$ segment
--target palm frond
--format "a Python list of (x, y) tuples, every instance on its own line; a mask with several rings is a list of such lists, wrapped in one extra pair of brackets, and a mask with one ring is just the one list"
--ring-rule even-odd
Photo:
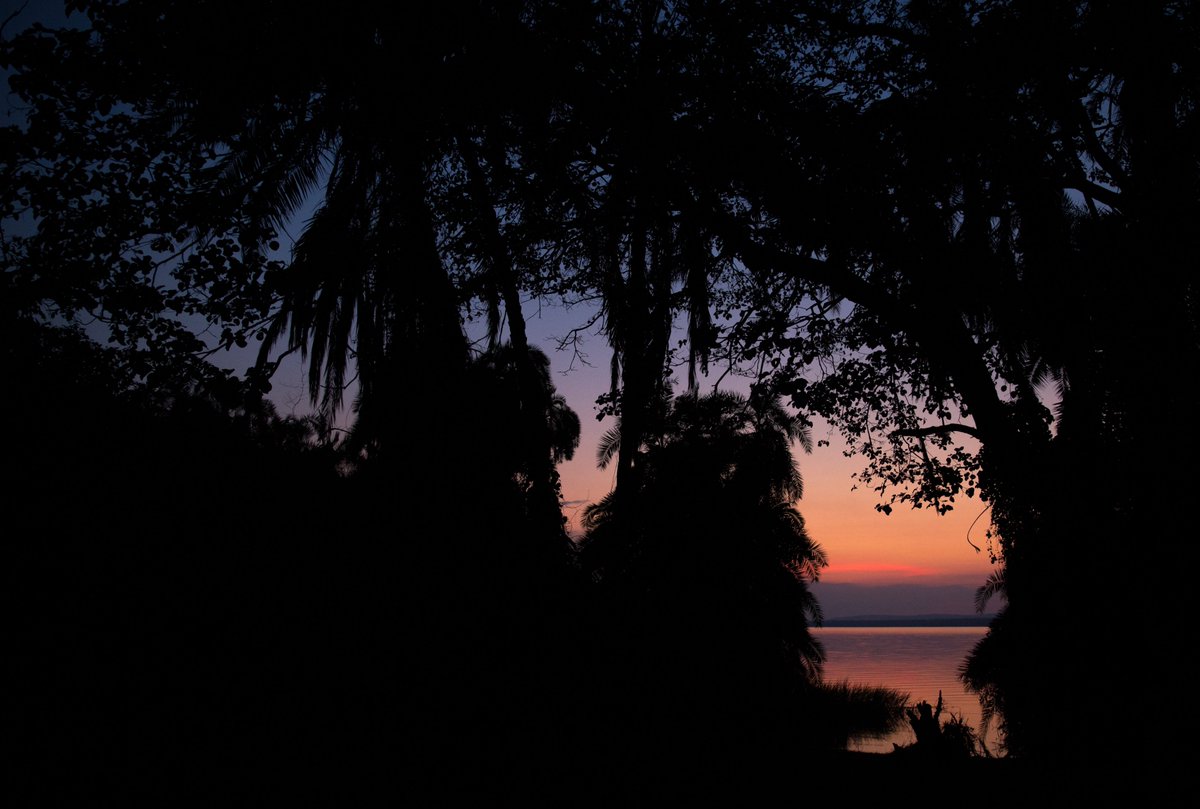
[(234, 205), (249, 213), (255, 224), (268, 223), (276, 229), (283, 229), (291, 219), (321, 188), (326, 160), (335, 149), (336, 135), (332, 126), (327, 126), (305, 103), (283, 118), (249, 120), (246, 130), (232, 143), (231, 152), (223, 158), (218, 171), (219, 191)]
[(992, 572), (981, 586), (975, 591), (974, 602), (977, 613), (983, 613), (992, 597), (998, 594), (1004, 594), (1006, 589), (1005, 570), (1001, 568)]
[(618, 424), (606, 431), (599, 440), (597, 448), (597, 464), (599, 469), (606, 469), (617, 455), (620, 449), (621, 435), (619, 420)]
[(594, 531), (613, 519), (617, 511), (617, 504), (616, 492), (612, 491), (599, 501), (589, 504), (584, 510), (581, 521), (583, 528), (589, 532)]
[(782, 563), (797, 579), (809, 582), (818, 581), (822, 569), (828, 566), (828, 557), (822, 546), (811, 539), (808, 535), (803, 517), (796, 509), (785, 503), (778, 503), (771, 510), (770, 539)]

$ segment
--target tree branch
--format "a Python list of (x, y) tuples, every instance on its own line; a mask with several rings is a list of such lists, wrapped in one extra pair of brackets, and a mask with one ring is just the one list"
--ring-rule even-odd
[(979, 431), (974, 427), (962, 424), (952, 423), (931, 427), (895, 430), (888, 435), (892, 438), (905, 437), (923, 438), (934, 435), (946, 435), (957, 432), (969, 435), (977, 439), (981, 438)]
[(750, 266), (770, 265), (816, 285), (827, 288), (837, 296), (867, 307), (878, 314), (901, 321), (902, 307), (892, 296), (882, 292), (841, 264), (786, 252), (758, 244), (745, 235), (736, 233), (727, 228), (720, 236), (732, 253)]
[(1118, 192), (1090, 181), (1080, 175), (1068, 180), (1068, 187), (1073, 188), (1117, 211), (1122, 210), (1122, 195)]
[(924, 46), (929, 42), (928, 38), (911, 29), (899, 28), (882, 22), (855, 22), (819, 8), (815, 8), (809, 3), (803, 8), (797, 9), (797, 16), (806, 16), (827, 26), (831, 29), (843, 33), (852, 35), (890, 39), (912, 46)]
[(1118, 160), (1106, 151), (1090, 121), (1086, 110), (1081, 100), (1071, 106), (1075, 127), (1086, 147), (1088, 153), (1113, 180), (1116, 184), (1123, 185), (1128, 182), (1128, 176)]
[(8, 25), (11, 22), (17, 17), (24, 12), (29, 3), (26, 2), (7, 16), (0, 24), (0, 38), (3, 37), (4, 30)]

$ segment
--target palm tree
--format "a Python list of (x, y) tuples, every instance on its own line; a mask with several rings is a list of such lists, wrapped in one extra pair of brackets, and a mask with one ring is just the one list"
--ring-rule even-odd
[[(809, 587), (827, 562), (823, 550), (812, 540), (790, 497), (799, 491), (799, 476), (788, 450), (797, 427), (788, 420), (777, 421), (778, 430), (743, 397), (723, 391), (703, 396), (693, 392), (665, 401), (654, 433), (646, 434), (632, 463), (634, 487), (618, 488), (584, 512), (583, 565), (597, 583), (599, 647), (605, 651), (592, 685), (607, 722), (647, 722), (636, 715), (656, 717), (642, 732), (654, 743), (683, 745), (714, 733), (765, 744), (804, 735), (806, 706), (813, 707), (825, 653), (810, 628), (821, 621), (820, 608)], [(607, 463), (620, 443), (620, 423), (601, 444), (599, 462)]]
[[(508, 65), (497, 57), (496, 29), (520, 34), (516, 9), (430, 5), (399, 11), (380, 9), (360, 14), (298, 13), (272, 5), (238, 10), (239, 28), (257, 44), (199, 72), (189, 52), (227, 48), (226, 32), (188, 3), (167, 2), (150, 12), (135, 6), (88, 8), (105, 42), (140, 80), (130, 80), (148, 131), (166, 130), (175, 149), (206, 156), (193, 179), (195, 192), (180, 216), (202, 247), (231, 231), (241, 252), (233, 255), (234, 270), (255, 271), (262, 253), (279, 248), (276, 233), (299, 231), (289, 261), (267, 274), (266, 285), (277, 301), (274, 317), (262, 335), (259, 365), (269, 371), (277, 347), (305, 355), (312, 404), (333, 416), (353, 384), (363, 411), (371, 410), (373, 397), (391, 397), (376, 410), (408, 406), (403, 391), (465, 371), (469, 356), (459, 310), (479, 280), (448, 275), (446, 233), (465, 230), (481, 275), (502, 292), (514, 345), (526, 347), (515, 276), (498, 228), (483, 161), (476, 155), (476, 139), (503, 155), (504, 146), (492, 147), (506, 103), (488, 80)], [(125, 41), (149, 27), (165, 42), (186, 42), (180, 48), (138, 49)], [(445, 199), (462, 191), (471, 202), (456, 208)], [(411, 380), (398, 388), (387, 376)]]
[[(974, 646), (959, 668), (959, 678), (968, 689), (977, 695), (981, 706), (982, 722), (981, 732), (986, 733), (992, 722), (998, 720), (1001, 733), (1007, 738), (1012, 734), (1019, 739), (1024, 731), (1021, 721), (1023, 715), (1021, 711), (1023, 691), (1020, 686), (1021, 673), (1019, 666), (1014, 664), (1018, 651), (1016, 647), (1019, 641), (1007, 608), (998, 613), (989, 624), (988, 631)], [(1018, 710), (1014, 712), (1009, 709), (1015, 701)]]
[[(529, 348), (521, 328), (518, 282), (500, 218), (486, 216), (499, 204), (487, 163), (497, 103), (477, 104), (503, 60), (488, 59), (494, 8), (425, 4), (398, 12), (382, 10), (346, 16), (313, 42), (298, 40), (281, 47), (301, 67), (280, 84), (254, 83), (264, 97), (230, 103), (182, 104), (173, 113), (180, 134), (220, 143), (207, 194), (245, 222), (246, 250), (266, 249), (253, 235), (295, 226), (311, 207), (287, 264), (267, 277), (280, 304), (263, 340), (259, 364), (268, 366), (277, 350), (300, 352), (307, 362), (310, 399), (330, 419), (356, 385), (350, 445), (360, 451), (346, 530), (336, 538), (356, 566), (345, 597), (363, 603), (352, 632), (379, 660), (380, 698), (399, 689), (397, 648), (403, 644), (412, 703), (405, 716), (428, 715), (432, 721), (416, 724), (423, 748), (435, 763), (458, 759), (466, 741), (456, 730), (469, 724), (497, 737), (538, 719), (516, 714), (515, 706), (557, 702), (554, 694), (566, 689), (563, 636), (570, 576), (554, 464), (570, 455), (578, 439), (578, 421), (550, 385), (545, 356)], [(473, 359), (462, 323), (464, 304), (479, 293), (480, 279), (504, 301), (512, 343)], [(258, 15), (293, 32), (292, 14), (268, 9)], [(474, 675), (478, 660), (491, 660), (486, 684)], [(380, 722), (397, 720), (385, 710)]]
[[(821, 623), (820, 608), (806, 585), (816, 580), (827, 562), (823, 549), (808, 536), (803, 518), (792, 504), (803, 488), (791, 448), (793, 439), (808, 445), (806, 433), (797, 420), (773, 402), (766, 407), (732, 392), (718, 391), (708, 395), (683, 394), (670, 403), (657, 435), (648, 437), (634, 463), (638, 471), (638, 491), (629, 506), (612, 494), (586, 509), (583, 522), (587, 532), (583, 545), (598, 577), (618, 580), (663, 575), (669, 568), (707, 563), (726, 564), (723, 554), (750, 561), (745, 572), (758, 582), (752, 586), (784, 612), (793, 611), (799, 619), (782, 638), (807, 676), (819, 675), (823, 652), (807, 630), (809, 623)], [(620, 445), (620, 423), (603, 438), (597, 457), (603, 467)]]
[[(1002, 731), (1007, 731), (1006, 695), (1012, 690), (1012, 634), (1005, 604), (990, 622), (988, 632), (974, 646), (959, 668), (959, 678), (968, 689), (977, 695), (981, 705), (982, 721), (981, 732), (986, 733), (991, 722), (999, 718)], [(997, 595), (1007, 598), (1007, 581), (1006, 568), (1002, 566), (991, 573), (975, 593), (976, 612), (983, 613), (991, 599)]]

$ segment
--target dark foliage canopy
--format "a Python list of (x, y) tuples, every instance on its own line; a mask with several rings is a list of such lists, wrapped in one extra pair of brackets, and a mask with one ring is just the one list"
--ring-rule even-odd
[[(119, 418), (130, 392), (153, 419), (221, 413), (221, 456), (238, 471), (186, 476), (250, 493), (245, 464), (274, 469), (279, 446), (313, 475), (284, 488), (360, 555), (333, 593), (374, 593), (332, 614), (360, 624), (358, 654), (400, 666), (390, 635), (422, 613), (440, 617), (405, 641), (422, 662), (400, 710), (430, 707), (424, 755), (434, 762), (553, 736), (579, 743), (620, 690), (595, 678), (591, 706), (571, 686), (588, 653), (581, 639), (607, 619), (576, 597), (586, 588), (562, 526), (554, 464), (576, 448), (578, 425), (549, 386), (544, 357), (528, 346), (521, 301), (594, 302), (614, 359), (603, 413), (621, 419), (608, 444), (618, 485), (592, 521), (631, 520), (609, 548), (649, 546), (668, 529), (682, 537), (785, 502), (786, 482), (737, 489), (735, 472), (699, 474), (762, 429), (693, 434), (683, 411), (710, 401), (691, 393), (666, 406), (672, 369), (686, 364), (689, 388), (713, 362), (752, 374), (755, 402), (786, 402), (841, 429), (886, 512), (900, 504), (947, 510), (975, 497), (990, 510), (989, 552), (1002, 564), (1006, 609), (964, 671), (1004, 727), (1012, 755), (1039, 760), (1096, 754), (1094, 738), (1115, 739), (1110, 754), (1140, 756), (1154, 720), (1142, 711), (1108, 712), (1112, 699), (1170, 677), (1182, 663), (1174, 644), (1149, 636), (1132, 664), (1112, 664), (1116, 617), (1185, 615), (1189, 486), (1179, 471), (1196, 456), (1190, 381), (1200, 372), (1194, 224), (1200, 214), (1200, 18), (1192, 2), (942, 2), (459, 2), (371, 9), (256, 2), (67, 2), (68, 28), (6, 27), (0, 51), (21, 120), (0, 131), (4, 343), (42, 404), (57, 390)], [(283, 354), (306, 355), (317, 431), (270, 416), (259, 403)], [(681, 512), (700, 521), (701, 506), (738, 499), (707, 526), (667, 522), (648, 505), (670, 497), (714, 497)], [(8, 478), (51, 475), (56, 493), (102, 472), (85, 464), (64, 479), (28, 443)], [(39, 435), (70, 417), (11, 390), (7, 406)], [(483, 415), (507, 426), (493, 456), (475, 465), (469, 428)], [(215, 369), (212, 355), (259, 344), (258, 362), (243, 376)], [(342, 477), (323, 480), (338, 446), (348, 450), (361, 487), (338, 500)], [(163, 477), (132, 475), (123, 503), (156, 502)], [(1103, 616), (1080, 613), (1100, 582), (1118, 579), (1119, 597)], [(355, 424), (343, 446), (326, 429), (353, 387)], [(695, 603), (740, 591), (724, 578), (687, 591)], [(463, 319), (480, 317), (489, 328), (486, 352), (468, 344)], [(743, 650), (747, 659), (807, 626), (804, 619)], [(648, 569), (680, 572), (676, 551)], [(709, 571), (749, 550), (717, 552)], [(462, 728), (503, 729), (463, 741)], [(751, 507), (745, 491), (772, 493)], [(373, 527), (387, 513), (388, 542)]]

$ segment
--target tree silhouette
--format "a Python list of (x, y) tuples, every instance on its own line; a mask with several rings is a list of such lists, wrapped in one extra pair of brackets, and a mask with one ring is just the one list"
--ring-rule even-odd
[[(565, 547), (553, 468), (570, 432), (523, 328), (522, 296), (596, 300), (614, 357), (605, 412), (622, 419), (603, 447), (618, 471), (615, 494), (594, 509), (590, 554), (618, 617), (605, 630), (616, 649), (639, 611), (658, 617), (659, 660), (698, 624), (670, 604), (727, 600), (707, 617), (725, 632), (727, 693), (749, 694), (750, 669), (779, 672), (779, 638), (804, 638), (806, 560), (778, 434), (740, 409), (698, 396), (665, 410), (674, 319), (687, 312), (689, 371), (718, 351), (803, 412), (825, 416), (864, 457), (883, 512), (903, 503), (945, 511), (974, 496), (986, 499), (1009, 603), (970, 674), (1003, 714), (1012, 754), (1045, 759), (1090, 752), (1091, 739), (1117, 737), (1111, 754), (1142, 755), (1148, 715), (1095, 711), (1116, 692), (1166, 677), (1183, 665), (1172, 643), (1153, 637), (1132, 683), (1105, 663), (1107, 625), (1077, 612), (1133, 535), (1153, 563), (1127, 571), (1127, 600), (1156, 615), (1184, 614), (1187, 518), (1162, 504), (1188, 500), (1187, 482), (1164, 472), (1195, 453), (1189, 379), (1200, 364), (1191, 228), (1197, 213), (1197, 14), (1189, 3), (907, 2), (695, 5), (657, 2), (461, 4), (386, 12), (209, 3), (71, 2), (85, 17), (62, 32), (35, 27), (4, 39), (1, 55), (22, 108), (0, 151), (5, 329), (71, 322), (110, 344), (104, 365), (123, 386), (217, 396), (221, 418), (261, 423), (246, 395), (264, 391), (280, 350), (308, 352), (310, 391), (327, 421), (353, 381), (357, 386), (357, 532), (360, 592), (406, 594), (362, 603), (364, 648), (384, 649), (385, 629), (432, 610), (445, 620), (414, 630), (422, 686), (453, 721), (431, 731), (430, 751), (458, 751), (453, 730), (489, 699), (468, 700), (472, 649), (518, 636), (529, 650), (552, 629), (516, 630), (534, 608), (492, 613), (484, 605), (516, 598), (491, 575), (502, 533), (537, 536), (552, 557)], [(473, 468), (479, 445), (468, 427), (493, 412), (512, 425), (519, 444)], [(262, 366), (239, 382), (206, 360), (260, 338)], [(366, 542), (371, 511), (405, 523), (421, 541)], [(464, 315), (488, 317), (490, 354), (476, 363), (464, 336)], [(775, 627), (737, 647), (733, 626), (767, 627)], [(523, 663), (497, 678), (495, 696), (522, 679)], [(447, 515), (486, 529), (461, 531)]]
[[(1150, 388), (1129, 371), (1153, 356), (1151, 377), (1166, 381), (1190, 372), (1198, 356), (1193, 284), (1181, 270), (1190, 251), (1178, 238), (1186, 229), (1163, 226), (1196, 207), (1194, 83), (1184, 79), (1195, 63), (1195, 14), (1174, 3), (1134, 11), (1103, 3), (1080, 6), (888, 4), (838, 4), (798, 13), (797, 50), (818, 75), (836, 77), (824, 97), (828, 110), (798, 122), (783, 105), (763, 116), (794, 144), (772, 152), (771, 173), (743, 174), (744, 216), (726, 217), (721, 239), (769, 289), (797, 279), (811, 283), (822, 317), (798, 324), (792, 300), (756, 300), (758, 325), (745, 329), (748, 355), (767, 356), (779, 371), (772, 374), (798, 407), (826, 415), (868, 459), (868, 478), (900, 500), (945, 510), (964, 494), (985, 497), (1005, 565), (1009, 602), (1005, 620), (1004, 683), (1011, 753), (1048, 759), (1058, 753), (1144, 756), (1120, 743), (1099, 752), (1087, 740), (1114, 735), (1111, 716), (1096, 708), (1130, 685), (1097, 657), (1109, 626), (1078, 614), (1084, 582), (1102, 575), (1103, 560), (1118, 557), (1129, 532), (1163, 538), (1179, 534), (1174, 517), (1155, 505), (1180, 494), (1172, 482), (1129, 479), (1128, 469), (1161, 467), (1191, 443), (1154, 440), (1148, 425), (1188, 418), (1177, 385)], [(1176, 586), (1159, 589), (1144, 571), (1132, 575), (1127, 585), (1165, 614), (1177, 614)], [(1129, 271), (1144, 268), (1144, 289), (1171, 300), (1164, 311), (1128, 308)], [(1140, 684), (1169, 675), (1173, 655), (1156, 639), (1147, 642)], [(1045, 368), (1064, 381), (1059, 423), (1037, 389)], [(1146, 733), (1144, 712), (1126, 712), (1115, 735), (1130, 740)], [(1016, 55), (1006, 48), (1015, 36), (1045, 43)], [(1182, 550), (1164, 538), (1154, 551), (1177, 561)], [(1140, 130), (1141, 147), (1125, 139), (1129, 124)], [(1142, 68), (1133, 65), (1147, 46), (1154, 53)]]
[[(244, 715), (266, 749), (275, 726), (286, 736), (302, 714), (313, 720), (305, 732), (262, 752), (265, 771), (302, 748), (298, 761), (323, 758), (343, 774), (394, 757), (416, 772), (433, 773), (484, 748), (516, 750), (568, 719), (540, 706), (569, 703), (571, 572), (554, 467), (578, 441), (578, 421), (550, 387), (545, 357), (528, 347), (498, 349), (477, 362), (470, 355), (461, 320), (474, 278), (455, 274), (475, 249), (446, 241), (459, 222), (487, 247), (478, 211), (491, 203), (479, 197), (458, 219), (443, 219), (445, 198), (473, 173), (450, 168), (462, 135), (482, 125), (463, 115), (490, 93), (480, 71), (456, 73), (468, 24), (457, 8), (405, 14), (338, 15), (338, 22), (273, 6), (243, 9), (219, 2), (200, 6), (86, 3), (88, 29), (55, 33), (34, 29), (5, 44), (4, 58), (22, 62), (13, 84), (31, 103), (23, 125), (7, 131), (5, 213), (35, 225), (5, 236), (5, 279), (20, 317), (99, 319), (134, 384), (223, 377), (204, 361), (213, 348), (191, 332), (197, 317), (212, 329), (219, 350), (263, 340), (260, 368), (233, 391), (249, 397), (268, 388), (275, 342), (307, 354), (311, 397), (328, 423), (352, 380), (357, 384), (356, 421), (344, 448), (358, 453), (320, 497), (306, 487), (232, 479), (248, 519), (245, 558), (259, 561), (292, 521), (261, 518), (271, 506), (308, 516), (308, 527), (296, 537), (296, 577), (280, 582), (254, 564), (239, 584), (264, 576), (245, 623), (256, 627), (265, 610), (296, 616), (269, 670), (295, 686), (269, 698), (256, 688), (229, 685), (231, 706), (211, 713), (210, 733), (175, 738), (170, 754), (190, 744), (201, 759)], [(215, 689), (241, 661), (262, 661), (236, 644), (214, 646)], [(283, 718), (282, 700), (302, 687), (333, 696)], [(225, 445), (214, 440), (197, 475), (207, 493), (223, 479), (215, 462)], [(514, 444), (494, 456), (476, 428), (503, 421)], [(513, 274), (490, 268), (489, 283), (504, 283), (510, 327), (520, 318)], [(229, 49), (219, 18), (237, 19), (239, 35), (263, 47)], [(182, 621), (179, 641), (206, 648), (208, 627)], [(496, 15), (481, 8), (476, 46), (486, 49)], [(279, 242), (313, 205), (288, 258)], [(468, 46), (466, 50), (493, 79), (496, 61)], [(118, 735), (135, 758), (144, 741), (132, 730)], [(120, 536), (98, 546), (141, 551), (137, 542)], [(113, 627), (140, 626), (131, 609)], [(185, 559), (185, 550), (167, 543), (164, 557)], [(228, 53), (218, 65), (200, 55), (207, 50)], [(476, 676), (479, 660), (491, 660), (487, 679)], [(330, 547), (322, 579), (319, 547)], [(245, 701), (263, 700), (262, 715)]]
[[(819, 606), (808, 587), (825, 563), (824, 552), (809, 536), (792, 500), (799, 492), (799, 477), (789, 447), (800, 431), (795, 420), (769, 402), (757, 408), (736, 393), (716, 392), (708, 395), (684, 394), (670, 402), (659, 430), (648, 437), (631, 465), (638, 488), (618, 489), (585, 511), (584, 566), (600, 584), (599, 608), (606, 620), (606, 675), (598, 679), (599, 697), (614, 712), (608, 721), (632, 722), (651, 738), (675, 745), (717, 744), (724, 733), (753, 732), (757, 751), (807, 738), (801, 707), (819, 678), (824, 652), (808, 628), (821, 620)], [(638, 696), (624, 706), (609, 693), (615, 687)]]

